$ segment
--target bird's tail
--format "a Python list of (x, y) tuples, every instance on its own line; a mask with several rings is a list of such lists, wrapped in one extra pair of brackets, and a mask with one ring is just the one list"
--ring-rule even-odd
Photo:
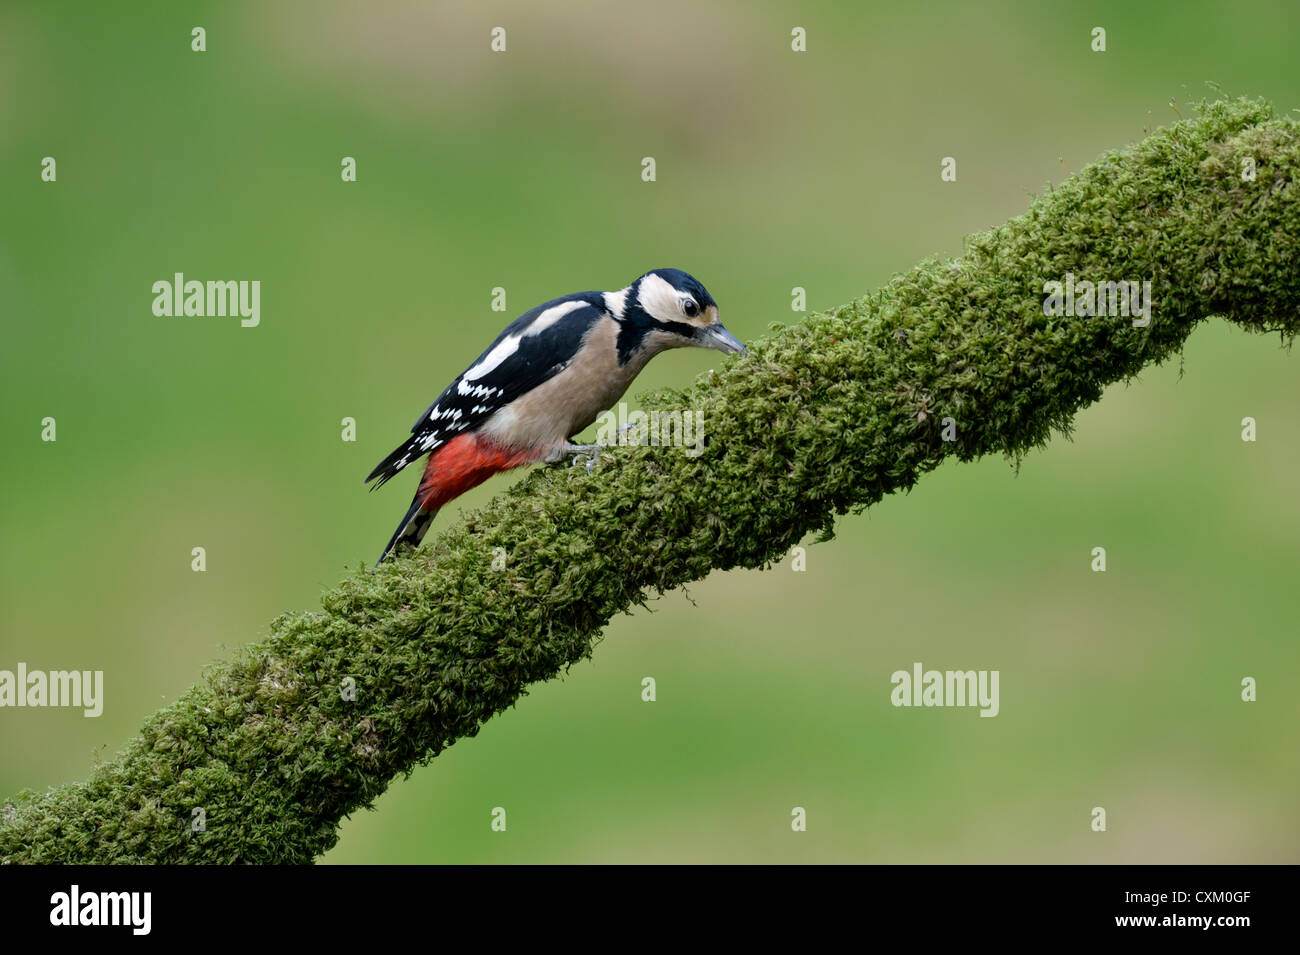
[(438, 507), (430, 504), (422, 505), (421, 499), (425, 496), (418, 492), (411, 505), (376, 563), (381, 563), (394, 549), (400, 543), (405, 542), (410, 543), (412, 547), (418, 547), (438, 511)]
[(414, 460), (428, 451), (428, 446), (423, 444), (421, 435), (414, 434), (389, 454), (375, 467), (365, 479), (365, 483), (376, 482), (370, 487), (371, 492), (382, 486)]

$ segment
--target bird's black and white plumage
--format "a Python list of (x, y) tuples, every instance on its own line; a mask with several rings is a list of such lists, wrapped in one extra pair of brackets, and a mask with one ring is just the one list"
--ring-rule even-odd
[(537, 461), (553, 461), (586, 449), (569, 441), (618, 400), (651, 357), (668, 348), (694, 346), (744, 353), (744, 346), (719, 323), (717, 303), (695, 278), (674, 268), (650, 271), (618, 292), (581, 292), (554, 299), (526, 312), (509, 325), (481, 355), (445, 389), (413, 425), (411, 436), (379, 463), (366, 479), (378, 488), (419, 457), (430, 456), (413, 503), (380, 558), (381, 562), (400, 540), (418, 544), (439, 507), (500, 471)]

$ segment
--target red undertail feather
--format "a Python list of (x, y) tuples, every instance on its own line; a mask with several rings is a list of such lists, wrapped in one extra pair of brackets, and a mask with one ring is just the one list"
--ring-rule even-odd
[(530, 448), (519, 450), (508, 449), (479, 435), (467, 433), (458, 436), (440, 447), (430, 456), (411, 506), (378, 561), (383, 560), (399, 542), (406, 542), (418, 546), (438, 510), (452, 500), (483, 482), (497, 473), (540, 460), (545, 452)]

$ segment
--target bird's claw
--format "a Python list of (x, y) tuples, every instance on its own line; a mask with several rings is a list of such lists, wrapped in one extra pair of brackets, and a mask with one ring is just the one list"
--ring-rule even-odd
[(593, 453), (589, 454), (578, 454), (573, 456), (572, 466), (576, 467), (584, 458), (586, 459), (585, 468), (586, 472), (589, 476), (593, 474), (593, 469), (599, 458), (599, 453)]
[(589, 476), (593, 473), (593, 469), (600, 457), (600, 450), (599, 446), (593, 446), (591, 447), (583, 447), (576, 453), (572, 455), (571, 466), (575, 467), (586, 458), (585, 469)]

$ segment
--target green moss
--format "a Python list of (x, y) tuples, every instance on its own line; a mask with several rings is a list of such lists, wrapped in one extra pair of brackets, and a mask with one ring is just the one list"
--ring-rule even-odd
[[(1258, 101), (1217, 102), (1125, 151), (1108, 153), (1000, 228), (970, 237), (958, 261), (926, 261), (873, 294), (775, 333), (743, 357), (685, 390), (661, 393), (648, 406), (703, 408), (708, 448), (699, 458), (642, 447), (609, 450), (592, 476), (580, 468), (544, 468), (447, 530), (422, 551), (352, 575), (322, 597), (322, 611), (285, 614), (273, 622), (269, 638), (208, 671), (203, 683), (149, 719), (135, 741), (85, 782), (19, 798), (0, 821), (0, 859), (12, 862), (305, 862), (334, 845), (340, 819), (519, 699), (528, 687), (589, 656), (606, 622), (651, 595), (728, 567), (764, 567), (811, 531), (832, 532), (834, 517), (909, 487), (949, 455), (967, 460), (996, 451), (1016, 458), (1060, 431), (1108, 385), (1175, 354), (1196, 323), (1216, 314), (1253, 331), (1278, 331), (1289, 343), (1300, 324), (1300, 128)], [(1154, 316), (1146, 329), (1122, 319), (1046, 317), (1041, 286), (1069, 272), (1086, 279), (1151, 279)], [(1241, 160), (1251, 155), (1259, 167), (1255, 182), (1241, 180)], [(206, 832), (189, 832), (193, 808), (206, 811)], [(338, 687), (347, 676), (356, 681), (357, 700), (343, 700)], [(941, 440), (943, 418), (956, 421), (957, 440)], [(506, 569), (493, 571), (494, 548), (504, 549)]]

